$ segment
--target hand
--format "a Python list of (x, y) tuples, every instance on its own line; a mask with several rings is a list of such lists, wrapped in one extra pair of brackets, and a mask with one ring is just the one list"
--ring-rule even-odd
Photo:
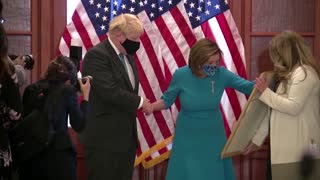
[(245, 149), (242, 153), (243, 155), (247, 155), (253, 152), (254, 151), (258, 150), (259, 148), (259, 146), (258, 146), (252, 142), (251, 142)]
[(146, 114), (144, 115), (148, 115), (152, 113), (153, 112), (153, 108), (151, 103), (150, 103), (149, 99), (145, 98), (144, 99), (142, 107), (142, 112)]
[(265, 92), (264, 91), (268, 86), (268, 84), (265, 78), (266, 77), (257, 77), (256, 80), (255, 86), (257, 90), (261, 93)]
[(25, 60), (23, 57), (24, 56), (18, 56), (17, 58), (13, 60), (13, 64), (16, 65), (22, 65), (20, 66), (25, 67), (25, 63), (26, 65)]
[(78, 79), (81, 91), (83, 95), (83, 100), (84, 100), (88, 101), (89, 99), (89, 95), (91, 87), (90, 80), (90, 78), (86, 77), (84, 78), (86, 78), (86, 82), (84, 84), (83, 81), (80, 79)]

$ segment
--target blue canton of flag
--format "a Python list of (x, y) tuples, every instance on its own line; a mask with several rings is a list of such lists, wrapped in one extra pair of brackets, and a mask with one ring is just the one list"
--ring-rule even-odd
[[(151, 22), (168, 11), (173, 7), (177, 5), (182, 0), (118, 0), (112, 1), (114, 0), (81, 0), (86, 10), (91, 21), (96, 23), (93, 24), (95, 28), (96, 32), (99, 36), (107, 33), (110, 20), (115, 16), (120, 14), (125, 13), (137, 14), (144, 10), (145, 10)], [(198, 26), (205, 22), (209, 19), (229, 9), (228, 3), (224, 0), (184, 0), (184, 5), (190, 21), (193, 28)]]

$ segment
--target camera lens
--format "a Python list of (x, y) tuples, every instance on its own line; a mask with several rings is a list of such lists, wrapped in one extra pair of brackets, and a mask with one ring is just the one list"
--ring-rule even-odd
[(33, 57), (31, 56), (33, 55), (24, 55), (23, 58), (25, 61), (25, 68), (29, 70), (33, 69), (34, 61)]
[[(23, 54), (22, 59), (24, 62), (25, 63), (24, 68), (30, 70), (34, 69), (33, 68), (34, 62), (33, 56), (31, 55), (24, 55)], [(18, 55), (14, 55), (10, 54), (12, 55), (8, 55), (12, 61), (14, 61), (19, 57)]]

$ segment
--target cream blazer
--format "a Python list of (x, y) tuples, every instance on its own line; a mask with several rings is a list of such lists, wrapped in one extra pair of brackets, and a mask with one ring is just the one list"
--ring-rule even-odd
[(304, 66), (307, 74), (306, 78), (302, 67), (296, 68), (293, 72), (291, 78), (288, 82), (287, 92), (283, 95), (283, 85), (281, 82), (275, 93), (268, 88), (260, 95), (259, 99), (270, 107), (270, 118), (265, 118), (256, 133), (252, 141), (257, 145), (262, 145), (269, 132), (269, 119), (270, 121), (270, 137), (271, 159), (271, 164), (276, 164), (296, 162), (300, 161), (303, 153), (310, 147), (317, 147), (319, 150), (320, 140), (320, 81), (315, 71), (310, 66)]

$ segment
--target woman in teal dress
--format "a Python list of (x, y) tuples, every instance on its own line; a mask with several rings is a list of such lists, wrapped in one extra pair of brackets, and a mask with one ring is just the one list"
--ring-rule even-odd
[(201, 39), (191, 48), (188, 66), (182, 67), (175, 71), (169, 86), (159, 101), (152, 103), (153, 111), (169, 108), (179, 96), (181, 107), (177, 120), (175, 135), (166, 177), (167, 180), (236, 180), (233, 165), (231, 159), (221, 159), (220, 154), (227, 139), (219, 106), (222, 95), (225, 88), (232, 88), (249, 95), (253, 88), (253, 83), (244, 79), (224, 68), (219, 66), (220, 59), (222, 53), (215, 42), (208, 39)]

